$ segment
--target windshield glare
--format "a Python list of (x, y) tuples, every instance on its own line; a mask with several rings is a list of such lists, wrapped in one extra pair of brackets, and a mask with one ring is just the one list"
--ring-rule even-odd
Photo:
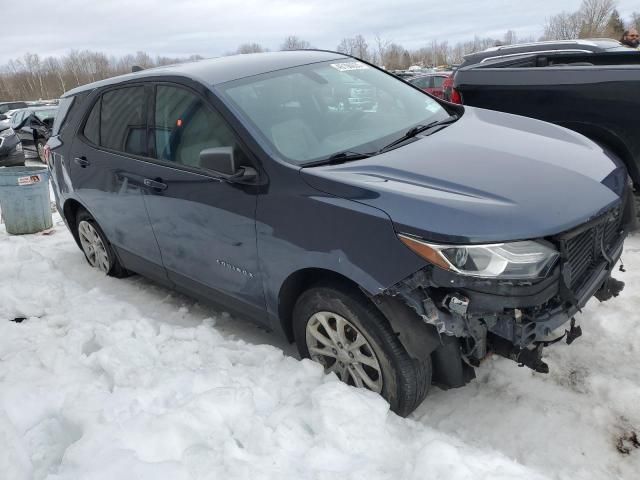
[(331, 61), (302, 66), (231, 82), (219, 87), (222, 93), (259, 132), (269, 148), (287, 161), (300, 165), (322, 159), (343, 151), (366, 153), (375, 152), (414, 126), (444, 119), (450, 115), (436, 101), (402, 81), (363, 63), (355, 61)]

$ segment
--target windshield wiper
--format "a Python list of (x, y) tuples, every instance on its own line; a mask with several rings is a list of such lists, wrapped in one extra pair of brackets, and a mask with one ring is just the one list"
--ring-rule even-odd
[(343, 163), (349, 161), (362, 159), (371, 157), (373, 154), (369, 153), (365, 153), (350, 151), (344, 151), (333, 154), (326, 158), (302, 164), (302, 167), (310, 167), (322, 165), (327, 165)]
[(456, 114), (453, 115), (441, 120), (428, 123), (424, 125), (417, 125), (413, 127), (409, 130), (401, 137), (395, 140), (389, 144), (380, 149), (377, 153), (382, 153), (389, 150), (397, 145), (406, 141), (420, 134), (434, 128), (448, 125), (456, 121), (460, 117)]

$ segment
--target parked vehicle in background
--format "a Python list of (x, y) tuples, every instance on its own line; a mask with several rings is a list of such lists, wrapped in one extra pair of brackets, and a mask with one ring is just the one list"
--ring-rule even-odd
[(0, 115), (0, 130), (2, 130), (6, 128), (11, 126), (11, 120), (13, 113), (17, 110), (9, 110), (5, 113)]
[(446, 80), (453, 72), (441, 72), (421, 75), (406, 79), (407, 81), (428, 93), (439, 98), (443, 98), (444, 92), (444, 83)]
[(22, 143), (26, 155), (37, 158), (44, 162), (44, 147), (51, 134), (51, 130), (55, 119), (58, 107), (49, 105), (47, 106), (35, 106), (19, 110), (12, 115), (11, 126), (16, 132)]
[[(8, 126), (0, 126), (0, 167), (25, 165), (25, 158), (21, 143), (14, 130)], [(0, 118), (3, 116), (0, 113)]]
[(10, 110), (14, 110), (18, 109), (27, 108), (28, 106), (27, 102), (21, 101), (15, 101), (13, 102), (0, 102), (0, 114), (5, 114)]
[(574, 52), (556, 51), (532, 52), (515, 56), (500, 57), (462, 67), (455, 73), (454, 88), (461, 95), (460, 100), (467, 105), (526, 116), (553, 123), (571, 129), (588, 137), (625, 164), (634, 183), (636, 192), (640, 192), (640, 123), (637, 118), (640, 105), (640, 55), (625, 47), (604, 52)]
[(574, 40), (562, 40), (535, 42), (491, 47), (479, 52), (466, 55), (463, 62), (459, 65), (454, 66), (452, 75), (443, 84), (443, 98), (448, 101), (460, 104), (462, 100), (459, 92), (454, 89), (454, 78), (458, 69), (469, 66), (502, 59), (506, 61), (530, 54), (548, 54), (552, 55), (557, 53), (580, 54), (600, 53), (622, 51), (628, 51), (619, 41), (611, 39), (578, 39)]
[(578, 54), (583, 54), (613, 52), (619, 51), (628, 52), (628, 48), (621, 44), (619, 41), (611, 39), (578, 39), (574, 40), (558, 40), (526, 43), (500, 46), (488, 48), (482, 51), (464, 56), (464, 61), (460, 64), (459, 68), (467, 67), (474, 64), (483, 63), (500, 59), (507, 59), (529, 54), (533, 53), (540, 54), (553, 54), (557, 53)]
[[(138, 72), (80, 87), (64, 94), (48, 146), (52, 183), (59, 211), (90, 265), (111, 276), (123, 276), (132, 270), (253, 320), (294, 340), (302, 357), (312, 359), (350, 385), (379, 392), (399, 415), (408, 415), (422, 402), (432, 382), (447, 388), (464, 386), (475, 376), (474, 368), (493, 351), (542, 373), (548, 371), (541, 354), (553, 331), (568, 323), (568, 344), (581, 334), (571, 319), (593, 295), (603, 302), (618, 294), (624, 285), (611, 277), (634, 215), (627, 173), (616, 157), (581, 135), (548, 123), (439, 101), (380, 69), (340, 53), (307, 50), (231, 56)], [(355, 84), (375, 100), (372, 108), (348, 110), (335, 107)]]

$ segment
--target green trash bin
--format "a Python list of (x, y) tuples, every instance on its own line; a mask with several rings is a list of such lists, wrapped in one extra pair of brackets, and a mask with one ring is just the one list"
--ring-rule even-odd
[(31, 234), (53, 227), (49, 190), (49, 170), (45, 167), (18, 166), (20, 167), (6, 167), (0, 168), (0, 206), (6, 229), (9, 234)]

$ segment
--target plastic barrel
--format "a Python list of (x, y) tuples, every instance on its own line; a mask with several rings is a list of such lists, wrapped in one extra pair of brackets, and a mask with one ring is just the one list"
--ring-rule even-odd
[(53, 227), (50, 202), (49, 185), (49, 170), (45, 167), (38, 167), (20, 166), (18, 167), (8, 167), (0, 168), (0, 206), (6, 229), (9, 234), (27, 234), (34, 233)]

